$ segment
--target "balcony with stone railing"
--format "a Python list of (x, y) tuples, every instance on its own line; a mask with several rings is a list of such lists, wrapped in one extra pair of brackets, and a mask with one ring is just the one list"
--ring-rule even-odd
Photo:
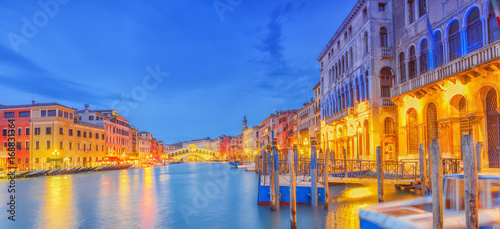
[(326, 124), (328, 124), (335, 121), (339, 120), (346, 116), (354, 114), (355, 110), (353, 107), (349, 107), (345, 109), (330, 116), (326, 118)]
[(381, 98), (381, 106), (386, 107), (396, 107), (396, 104), (389, 98)]
[(392, 49), (391, 47), (381, 47), (380, 58), (381, 60), (386, 59), (391, 59), (393, 58), (393, 54)]
[(392, 97), (396, 97), (409, 92), (434, 83), (452, 76), (460, 76), (460, 73), (487, 62), (500, 56), (500, 42), (495, 42), (456, 59), (440, 66), (417, 77), (393, 87), (391, 91)]

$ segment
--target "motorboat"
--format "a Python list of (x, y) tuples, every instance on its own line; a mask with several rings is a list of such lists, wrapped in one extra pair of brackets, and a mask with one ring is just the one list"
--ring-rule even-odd
[[(432, 196), (427, 197), (383, 203), (371, 206), (358, 212), (361, 229), (376, 228), (432, 228), (433, 219), (432, 208)], [(480, 228), (500, 228), (500, 170), (492, 170), (479, 173), (478, 178), (478, 222)], [(464, 182), (464, 174), (452, 174), (444, 176), (443, 197), (443, 222), (444, 228), (466, 228), (465, 211)]]
[(245, 169), (245, 170), (252, 166), (255, 167), (255, 164), (253, 163), (248, 163), (246, 164), (241, 164), (237, 165), (237, 168), (240, 169)]
[(246, 171), (255, 171), (256, 170), (255, 167), (255, 163), (251, 163), (253, 164), (249, 164), (246, 168)]

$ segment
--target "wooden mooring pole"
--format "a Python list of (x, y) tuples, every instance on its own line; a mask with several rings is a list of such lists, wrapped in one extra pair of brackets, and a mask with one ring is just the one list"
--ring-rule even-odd
[(343, 148), (343, 154), (344, 166), (343, 170), (344, 168), (344, 178), (348, 178), (347, 166), (346, 155), (346, 150), (347, 149)]
[(383, 188), (384, 178), (383, 159), (383, 155), (381, 151), (381, 147), (377, 145), (376, 152), (377, 171), (378, 183), (378, 199), (379, 203), (380, 203), (384, 202), (384, 198), (383, 196), (384, 192)]
[(276, 195), (274, 185), (275, 187), (275, 178), (274, 165), (275, 167), (274, 160), (274, 155), (271, 155), (271, 151), (272, 153), (269, 143), (267, 146), (267, 151), (270, 159), (269, 164), (270, 170), (269, 168), (270, 184), (269, 183), (270, 191), (270, 207), (271, 211), (275, 211), (276, 209), (276, 201), (275, 197)]
[(297, 224), (296, 197), (296, 169), (295, 158), (297, 153), (296, 148), (296, 144), (295, 146), (294, 144), (293, 149), (289, 149), (288, 160), (289, 158), (290, 168), (290, 188), (289, 186), (290, 192), (290, 227), (291, 229), (295, 229), (297, 228)]
[(431, 147), (432, 165), (432, 199), (433, 221), (433, 229), (443, 229), (443, 199), (442, 176), (443, 171), (441, 154), (437, 140), (433, 138)]
[(433, 167), (432, 160), (432, 155), (431, 157), (432, 151), (432, 144), (429, 144), (428, 148), (427, 163), (427, 176), (429, 180), (429, 186), (430, 184), (429, 190), (431, 193), (432, 195), (432, 183), (433, 185), (432, 178), (432, 165)]
[(329, 156), (331, 151), (328, 149), (326, 149), (325, 154), (324, 180), (325, 198), (325, 208), (328, 209), (329, 187), (329, 180), (328, 182), (329, 176)]
[(476, 153), (477, 167), (477, 171), (480, 172), (481, 172), (481, 156), (482, 142), (477, 142), (476, 149)]
[(427, 171), (426, 159), (424, 149), (422, 144), (420, 144), (419, 147), (419, 159), (420, 171), (421, 189), (420, 187), (421, 194), (422, 196), (426, 196), (428, 195), (427, 176)]
[(311, 206), (316, 207), (318, 203), (317, 188), (317, 173), (316, 154), (316, 142), (314, 137), (311, 137), (310, 141), (311, 145), (311, 161), (310, 159), (311, 167)]
[(467, 229), (478, 228), (478, 206), (477, 202), (478, 200), (477, 196), (478, 190), (478, 174), (476, 160), (477, 155), (473, 152), (473, 144), (472, 139), (470, 135), (463, 135), (461, 139), (461, 148), (463, 157), (464, 167), (465, 199), (465, 209), (466, 227)]
[(274, 146), (273, 148), (274, 166), (274, 178), (275, 184), (274, 182), (275, 194), (275, 208), (278, 209), (280, 205), (280, 197), (281, 195), (279, 191), (279, 152)]

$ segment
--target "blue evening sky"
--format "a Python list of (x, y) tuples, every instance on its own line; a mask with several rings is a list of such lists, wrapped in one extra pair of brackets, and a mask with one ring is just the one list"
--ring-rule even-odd
[[(274, 111), (298, 108), (312, 97), (312, 88), (319, 80), (319, 65), (316, 59), (356, 1), (320, 0), (313, 1), (297, 0), (275, 0), (271, 1), (255, 0), (189, 0), (173, 1), (169, 0), (127, 1), (110, 0), (104, 1), (40, 0), (49, 4), (43, 7), (34, 1), (2, 1), (0, 8), (0, 105), (30, 104), (34, 96), (36, 102), (55, 102), (82, 110), (85, 103), (90, 105), (91, 109), (116, 109), (142, 131), (149, 131), (158, 139), (170, 143), (201, 138), (241, 134), (242, 118), (246, 114), (250, 126), (256, 125)], [(151, 71), (160, 71), (160, 76), (146, 77)]]

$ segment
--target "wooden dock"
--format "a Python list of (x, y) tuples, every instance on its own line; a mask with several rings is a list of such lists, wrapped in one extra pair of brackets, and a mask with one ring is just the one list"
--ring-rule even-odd
[[(344, 184), (377, 184), (377, 178), (345, 178), (333, 177), (329, 177), (328, 181), (329, 185)], [(408, 185), (416, 181), (412, 180), (406, 180), (402, 179), (398, 180), (392, 179), (384, 179), (384, 184), (404, 185)]]

